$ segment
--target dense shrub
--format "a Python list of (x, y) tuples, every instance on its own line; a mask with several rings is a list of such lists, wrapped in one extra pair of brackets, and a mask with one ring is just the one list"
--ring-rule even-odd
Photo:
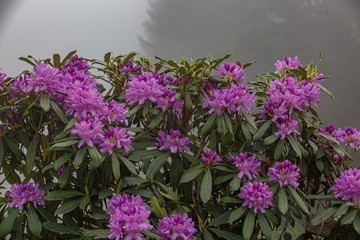
[(15, 239), (91, 239), (95, 238), (126, 239), (270, 239), (277, 234), (286, 239), (296, 239), (287, 228), (303, 226), (303, 234), (299, 233), (298, 239), (310, 239), (317, 236), (327, 239), (357, 239), (360, 233), (359, 197), (360, 193), (360, 170), (348, 166), (360, 144), (360, 133), (354, 128), (337, 129), (331, 124), (320, 129), (321, 121), (315, 109), (321, 90), (332, 96), (320, 83), (326, 78), (313, 63), (303, 66), (297, 58), (286, 57), (275, 64), (275, 72), (257, 75), (258, 81), (245, 83), (245, 71), (252, 63), (242, 64), (238, 59), (235, 63), (225, 62), (230, 55), (220, 59), (206, 58), (195, 60), (182, 58), (179, 62), (158, 58), (155, 64), (133, 53), (114, 57), (107, 53), (103, 61), (78, 58), (73, 51), (62, 60), (57, 53), (50, 59), (19, 58), (34, 66), (32, 71), (25, 71), (15, 78), (0, 74), (0, 153), (2, 196), (0, 200), (0, 236)]

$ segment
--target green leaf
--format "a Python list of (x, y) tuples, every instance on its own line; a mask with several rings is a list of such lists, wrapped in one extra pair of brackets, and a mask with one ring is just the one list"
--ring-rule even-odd
[(282, 154), (285, 141), (284, 140), (280, 140), (277, 145), (275, 149), (274, 157), (275, 161), (278, 161), (280, 158)]
[(245, 118), (247, 123), (253, 128), (256, 130), (257, 130), (257, 127), (254, 121), (250, 116), (245, 110), (241, 110), (241, 111)]
[(78, 140), (66, 140), (68, 141), (64, 141), (57, 143), (55, 143), (50, 149), (58, 148), (62, 148), (66, 147), (71, 146), (78, 143), (80, 141)]
[[(162, 238), (153, 232), (155, 231), (146, 230), (146, 231), (141, 232), (148, 237), (150, 237), (150, 239), (154, 239), (159, 240)], [(107, 238), (107, 237), (108, 236), (104, 237)]]
[(209, 228), (207, 229), (222, 237), (223, 238), (224, 238), (228, 240), (243, 240), (244, 238), (240, 235), (238, 235), (234, 233), (223, 230), (213, 228)]
[(114, 178), (118, 181), (121, 175), (120, 172), (120, 163), (116, 155), (117, 154), (112, 154), (111, 158), (112, 164), (112, 171), (114, 175)]
[(208, 133), (212, 129), (215, 122), (217, 116), (215, 111), (214, 113), (212, 113), (210, 117), (207, 119), (206, 123), (202, 126), (201, 135), (204, 135)]
[(149, 181), (150, 180), (139, 178), (141, 177), (124, 177), (123, 180), (124, 184), (132, 186), (145, 183)]
[(55, 190), (50, 192), (46, 195), (45, 196), (45, 200), (49, 201), (53, 201), (65, 199), (77, 196), (79, 196), (83, 195), (83, 193), (73, 190)]
[(84, 229), (83, 231), (83, 235), (86, 237), (93, 239), (107, 239), (107, 238), (109, 234), (109, 229)]
[(67, 153), (69, 154), (66, 154), (58, 158), (54, 163), (54, 169), (57, 170), (62, 166), (72, 157), (72, 153)]
[(81, 200), (82, 199), (75, 199), (77, 200), (73, 200), (65, 203), (55, 210), (54, 216), (55, 215), (64, 214), (72, 211), (78, 207)]
[(180, 180), (180, 183), (183, 183), (191, 181), (201, 173), (205, 170), (204, 169), (202, 165), (197, 165), (195, 166), (184, 171), (184, 172)]
[(36, 64), (32, 62), (28, 59), (24, 57), (19, 57), (18, 59), (27, 63), (33, 66), (36, 66)]
[(193, 103), (192, 102), (191, 97), (189, 92), (186, 92), (185, 95), (185, 104), (186, 110), (190, 112), (192, 108)]
[(266, 216), (268, 220), (270, 220), (275, 226), (279, 226), (280, 224), (279, 220), (275, 214), (270, 210), (267, 210), (265, 213)]
[(75, 51), (72, 51), (69, 53), (67, 55), (61, 62), (60, 67), (61, 67), (75, 54), (77, 50), (73, 50)]
[(226, 135), (226, 126), (225, 121), (223, 115), (219, 116), (216, 119), (217, 132), (221, 135), (224, 136)]
[(82, 148), (79, 150), (77, 152), (74, 159), (74, 166), (76, 170), (82, 163), (87, 153), (87, 148), (85, 147), (86, 148)]
[(28, 210), (27, 211), (27, 217), (30, 230), (33, 233), (37, 236), (40, 236), (42, 229), (42, 225), (40, 220), (39, 219), (37, 214), (32, 206), (29, 206)]
[(48, 230), (52, 232), (60, 233), (65, 234), (77, 234), (77, 232), (70, 227), (54, 222), (48, 221), (44, 223), (43, 222), (43, 227)]
[(310, 221), (310, 224), (313, 225), (318, 225), (324, 222), (336, 213), (338, 208), (334, 206), (329, 208), (328, 208), (322, 211), (314, 218)]
[(64, 131), (65, 131), (73, 127), (74, 125), (78, 120), (77, 118), (72, 118), (68, 123), (64, 129)]
[(279, 193), (278, 206), (280, 211), (284, 216), (287, 212), (288, 210), (288, 201), (285, 190), (284, 188), (280, 188)]
[(222, 114), (224, 115), (224, 117), (227, 129), (229, 129), (230, 133), (233, 135), (234, 135), (233, 128), (233, 126), (230, 118), (227, 113)]
[(79, 204), (80, 209), (85, 209), (85, 208), (90, 201), (90, 196), (83, 196)]
[(359, 210), (355, 209), (351, 211), (345, 215), (340, 219), (340, 224), (343, 225), (349, 224), (353, 222), (353, 221), (357, 215), (358, 211)]
[(214, 240), (213, 236), (211, 234), (207, 229), (203, 229), (203, 236), (204, 240)]
[(113, 195), (113, 191), (109, 189), (105, 189), (99, 192), (99, 199), (102, 199), (108, 196)]
[(262, 232), (265, 236), (267, 239), (271, 239), (272, 237), (272, 230), (269, 223), (266, 218), (262, 213), (260, 213), (257, 215), (259, 224)]
[(263, 144), (265, 145), (269, 145), (276, 141), (276, 140), (280, 137), (275, 135), (271, 135), (267, 137), (264, 139), (264, 140)]
[(160, 219), (164, 218), (167, 214), (165, 208), (161, 207), (158, 199), (156, 196), (152, 196), (150, 199), (150, 205), (154, 214)]
[(295, 189), (289, 186), (288, 188), (290, 191), (295, 200), (298, 204), (301, 209), (307, 214), (310, 214), (307, 206), (300, 196), (298, 194)]
[(14, 223), (18, 215), (18, 209), (12, 209), (7, 211), (9, 212), (9, 213), (5, 219), (1, 222), (0, 227), (0, 237), (3, 237), (7, 235), (11, 231), (14, 226)]
[(267, 121), (263, 124), (255, 135), (254, 134), (253, 140), (256, 141), (262, 138), (268, 129), (271, 125), (271, 121), (269, 120)]
[(178, 157), (178, 155), (173, 155), (172, 158), (172, 160), (170, 168), (170, 183), (172, 187), (174, 190), (178, 189), (183, 170), (183, 161), (181, 157)]
[(238, 178), (237, 175), (235, 175), (229, 185), (230, 189), (230, 191), (234, 192), (235, 191), (239, 190), (241, 182), (241, 179)]
[(117, 154), (117, 155), (122, 161), (127, 168), (132, 174), (137, 175), (138, 175), (137, 172), (137, 171), (133, 163), (123, 156), (119, 154)]
[(7, 144), (12, 151), (16, 156), (19, 160), (20, 159), (22, 158), (22, 154), (20, 150), (19, 149), (19, 143), (14, 139), (6, 137), (4, 137), (5, 140)]
[(209, 170), (207, 170), (202, 180), (200, 190), (200, 197), (203, 202), (204, 203), (208, 202), (210, 199), (212, 191), (212, 180), (211, 171)]
[(178, 201), (179, 199), (179, 198), (173, 190), (165, 185), (159, 182), (157, 182), (157, 186), (158, 185), (172, 198), (169, 198), (175, 201)]
[(66, 185), (69, 179), (70, 175), (71, 169), (70, 167), (66, 167), (66, 168), (62, 173), (59, 180), (61, 188), (64, 188)]
[(50, 100), (48, 96), (49, 95), (42, 95), (40, 98), (40, 105), (44, 110), (44, 112), (48, 112), (50, 109)]
[(335, 98), (331, 92), (323, 86), (321, 84), (317, 84), (320, 89), (324, 92), (328, 94), (332, 99), (336, 99)]
[(59, 107), (56, 103), (50, 100), (50, 104), (53, 110), (54, 110), (56, 114), (64, 124), (68, 124), (69, 122), (69, 121), (64, 113)]
[(352, 223), (353, 226), (356, 232), (360, 235), (360, 218), (359, 214), (357, 214), (353, 222)]
[(91, 147), (87, 150), (89, 151), (89, 155), (91, 160), (89, 168), (91, 169), (95, 169), (96, 168), (100, 165), (102, 161), (100, 160), (102, 160), (100, 152), (98, 151), (96, 147)]
[(231, 211), (227, 211), (222, 214), (218, 216), (210, 222), (208, 226), (210, 227), (211, 226), (217, 226), (222, 225), (226, 223), (227, 223), (228, 220), (230, 216)]
[(194, 156), (191, 155), (187, 153), (184, 152), (180, 154), (182, 155), (182, 156), (194, 164), (198, 164), (200, 163), (199, 159)]
[(246, 240), (250, 238), (253, 232), (255, 223), (255, 216), (253, 211), (249, 211), (245, 219), (244, 224), (242, 231), (244, 239), (246, 239)]
[(164, 115), (164, 112), (162, 112), (158, 115), (152, 120), (149, 128), (150, 130), (153, 129), (158, 126), (161, 122)]
[(242, 130), (248, 143), (251, 143), (252, 139), (252, 136), (249, 129), (248, 129), (247, 125), (243, 124), (241, 124)]
[(241, 203), (241, 201), (238, 197), (234, 197), (228, 196), (227, 197), (223, 197), (221, 200), (225, 203)]
[(0, 139), (0, 166), (1, 164), (4, 159), (5, 155), (5, 151), (4, 146), (3, 139)]
[(128, 53), (124, 58), (123, 62), (125, 63), (130, 60), (137, 55), (137, 53), (133, 51), (132, 51)]
[(155, 159), (150, 163), (148, 168), (146, 174), (147, 179), (149, 179), (159, 171), (160, 171), (161, 167), (166, 163), (170, 155), (170, 153), (169, 152), (165, 152), (163, 153), (162, 153)]
[(288, 136), (288, 137), (290, 144), (296, 153), (299, 158), (301, 159), (302, 157), (301, 150), (300, 152), (299, 144), (296, 139), (292, 136)]
[(322, 160), (321, 159), (317, 159), (316, 161), (316, 165), (320, 172), (323, 172), (324, 168), (324, 164)]
[(309, 210), (305, 203), (301, 198), (294, 188), (293, 188), (289, 186), (288, 189), (290, 190), (291, 194), (299, 206), (306, 214), (310, 214)]
[(136, 105), (136, 106), (127, 112), (125, 114), (130, 116), (136, 113), (142, 106), (143, 105)]
[(242, 217), (244, 213), (245, 213), (247, 209), (243, 207), (239, 207), (237, 208), (231, 212), (228, 220), (228, 223), (231, 223), (235, 221), (241, 217)]
[(26, 160), (25, 171), (27, 175), (29, 175), (33, 168), (35, 159), (36, 158), (37, 144), (36, 136), (35, 135), (29, 146), (27, 150), (26, 156)]

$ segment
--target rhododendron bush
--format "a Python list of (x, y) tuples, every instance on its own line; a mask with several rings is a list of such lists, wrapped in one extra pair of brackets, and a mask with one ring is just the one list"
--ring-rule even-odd
[(217, 59), (210, 57), (195, 60), (182, 58), (179, 62), (157, 58), (154, 63), (133, 53), (117, 56), (107, 53), (103, 61), (80, 58), (73, 51), (63, 59), (56, 53), (52, 59), (19, 58), (33, 66), (14, 78), (0, 72), (0, 237), (10, 239), (203, 239), (313, 239), (358, 239), (360, 234), (360, 170), (350, 167), (353, 156), (360, 147), (360, 133), (353, 127), (342, 129), (332, 125), (322, 126), (316, 110), (320, 93), (331, 94), (323, 85), (326, 78), (313, 63), (304, 65), (295, 57), (286, 57), (276, 62), (273, 72), (257, 75), (255, 82), (246, 78), (246, 70), (252, 63), (243, 64), (238, 60), (234, 63), (227, 61), (230, 55)]

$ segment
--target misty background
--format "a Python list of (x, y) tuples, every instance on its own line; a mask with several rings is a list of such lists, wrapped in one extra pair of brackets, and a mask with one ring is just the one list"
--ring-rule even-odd
[(332, 78), (322, 83), (336, 96), (335, 101), (322, 92), (318, 110), (321, 118), (325, 124), (332, 123), (339, 127), (351, 126), (360, 129), (360, 59), (360, 1), (356, 0), (230, 0), (219, 1), (215, 0), (108, 0), (101, 1), (91, 0), (62, 1), (44, 0), (0, 0), (0, 67), (10, 76), (15, 76), (30, 66), (17, 59), (22, 56), (32, 55), (36, 58), (49, 58), (54, 53), (65, 55), (69, 52), (76, 49), (79, 56), (102, 59), (104, 54), (110, 51), (116, 54), (137, 51), (143, 56), (152, 58), (158, 56), (167, 59), (179, 60), (181, 56), (196, 58), (204, 57), (210, 54), (219, 57), (236, 52), (231, 61), (238, 59), (243, 63), (255, 60), (258, 62), (246, 70), (248, 81), (254, 81), (256, 74), (275, 70), (274, 63), (285, 55), (292, 57), (297, 56), (304, 65), (312, 60), (316, 63), (321, 52), (323, 59), (319, 71)]

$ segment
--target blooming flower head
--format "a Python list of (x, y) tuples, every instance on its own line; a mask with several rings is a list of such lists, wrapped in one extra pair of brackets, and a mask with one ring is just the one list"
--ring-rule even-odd
[(345, 171), (341, 173), (340, 177), (339, 177), (335, 179), (335, 184), (329, 189), (335, 192), (333, 193), (336, 198), (340, 198), (345, 201), (352, 199), (354, 203), (358, 205), (359, 204), (360, 190), (360, 170), (356, 168), (350, 168), (349, 170), (345, 170)]
[(135, 66), (135, 68), (133, 62), (129, 60), (130, 61), (125, 62), (122, 66), (120, 70), (120, 73), (124, 74), (128, 74), (137, 72), (141, 69), (141, 65)]
[(156, 232), (161, 238), (161, 240), (165, 240), (169, 239), (174, 240), (178, 239), (178, 238), (186, 240), (190, 240), (195, 239), (192, 234), (196, 233), (196, 229), (194, 227), (194, 223), (193, 223), (191, 218), (188, 218), (187, 214), (185, 212), (182, 216), (179, 214), (174, 214), (169, 217), (165, 217), (159, 221), (159, 225), (157, 230)]
[(190, 148), (186, 145), (189, 145), (189, 138), (187, 137), (180, 137), (180, 131), (178, 130), (170, 129), (170, 130), (169, 134), (167, 134), (162, 130), (161, 129), (158, 133), (159, 138), (156, 138), (157, 142), (156, 141), (155, 145), (160, 147), (159, 150), (161, 151), (167, 149), (169, 149), (171, 153), (181, 152), (186, 151), (190, 151)]
[(298, 182), (299, 176), (300, 178), (299, 173), (300, 169), (298, 168), (296, 164), (291, 164), (290, 160), (284, 160), (286, 161), (276, 163), (277, 169), (273, 168), (269, 168), (269, 174), (274, 175), (268, 179), (270, 180), (268, 181), (277, 181), (280, 185), (280, 187), (290, 184), (296, 187), (300, 184)]
[(70, 133), (74, 136), (78, 136), (82, 139), (81, 140), (78, 145), (78, 149), (79, 148), (85, 143), (85, 141), (88, 146), (92, 147), (94, 146), (94, 142), (96, 142), (103, 137), (101, 133), (102, 128), (104, 125), (96, 118), (92, 119), (88, 115), (82, 119), (79, 119), (79, 122), (75, 123), (74, 127), (70, 129)]
[(153, 227), (149, 224), (148, 219), (151, 213), (152, 212), (146, 209), (146, 204), (142, 202), (142, 198), (138, 195), (134, 196), (135, 195), (130, 196), (124, 193), (123, 195), (116, 194), (113, 198), (109, 200), (109, 209), (106, 213), (110, 216), (109, 225), (107, 225), (110, 229), (108, 237), (110, 239), (120, 239), (130, 240), (134, 238), (136, 240), (141, 240), (142, 238), (140, 232), (151, 229)]
[(206, 150), (205, 155), (203, 152), (201, 160), (206, 164), (209, 166), (212, 166), (214, 163), (222, 161), (222, 160), (218, 154), (217, 154), (215, 150), (211, 151), (212, 150)]
[(297, 126), (298, 122), (297, 121), (292, 119), (288, 116), (284, 116), (281, 120), (281, 123), (275, 122), (276, 127), (278, 128), (278, 132), (276, 132), (273, 134), (280, 137), (282, 141), (286, 136), (286, 135), (290, 135), (292, 133), (296, 133), (294, 134), (300, 135), (300, 134), (297, 130)]
[(247, 157), (247, 153), (245, 152), (246, 153), (241, 153), (237, 156), (232, 156), (232, 160), (235, 162), (233, 163), (240, 171), (237, 178), (242, 179), (245, 174), (250, 180), (252, 180), (253, 177), (256, 178), (256, 176), (259, 170), (258, 169), (261, 164), (261, 163), (256, 157), (256, 155), (250, 156), (252, 157)]
[(279, 74), (280, 70), (285, 70), (285, 71), (289, 69), (297, 69), (302, 66), (301, 62), (299, 61), (297, 56), (296, 55), (293, 59), (290, 57), (286, 57), (286, 55), (284, 55), (284, 60), (282, 61), (278, 60), (275, 64), (276, 69), (278, 69), (274, 72)]
[(122, 148), (127, 152), (131, 151), (130, 150), (130, 142), (131, 136), (127, 134), (127, 130), (124, 128), (118, 129), (117, 125), (115, 128), (110, 126), (108, 130), (104, 130), (105, 137), (104, 138), (103, 137), (99, 146), (101, 147), (100, 152), (104, 154), (106, 152), (108, 152), (110, 156), (112, 154), (112, 150), (111, 149), (115, 146), (117, 146), (117, 148)]
[(245, 74), (242, 67), (241, 67), (236, 64), (231, 64), (230, 62), (226, 62), (220, 66), (217, 67), (218, 74), (221, 76), (224, 76), (224, 79), (229, 82), (236, 82), (240, 83), (244, 81), (245, 77)]
[(79, 71), (85, 72), (84, 73), (88, 71), (89, 67), (88, 62), (87, 60), (83, 60), (79, 59), (78, 55), (73, 55), (64, 65), (62, 69), (62, 72), (64, 72), (72, 74)]
[(269, 186), (265, 183), (259, 182), (254, 181), (256, 182), (248, 182), (245, 186), (241, 188), (240, 192), (237, 196), (245, 201), (242, 205), (243, 207), (247, 205), (249, 209), (253, 208), (254, 212), (257, 213), (259, 209), (261, 213), (265, 213), (265, 209), (272, 205), (272, 199), (273, 195), (272, 192), (268, 191)]
[(9, 205), (10, 208), (12, 208), (16, 205), (19, 210), (22, 211), (26, 202), (33, 202), (33, 206), (37, 209), (37, 204), (44, 205), (45, 203), (42, 199), (42, 198), (45, 194), (44, 190), (39, 189), (39, 183), (36, 183), (34, 188), (33, 183), (24, 184), (26, 183), (21, 183), (19, 184), (15, 184), (10, 187), (11, 193), (10, 192), (9, 196), (12, 200), (10, 204)]

